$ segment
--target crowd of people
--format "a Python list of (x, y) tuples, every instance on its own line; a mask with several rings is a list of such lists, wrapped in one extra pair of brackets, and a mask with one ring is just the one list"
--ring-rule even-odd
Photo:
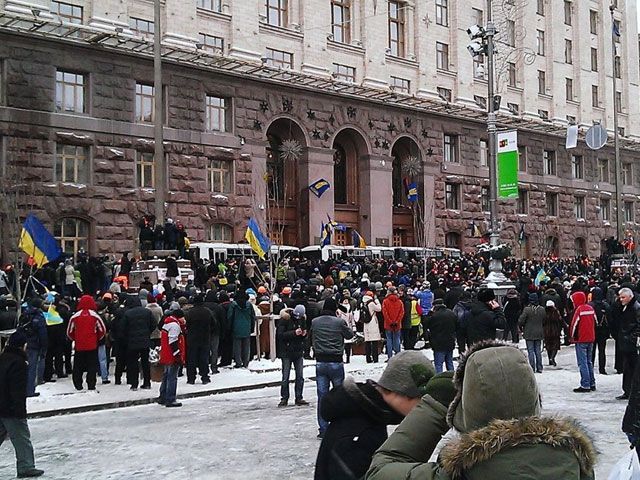
[[(167, 257), (167, 278), (152, 283), (147, 276), (137, 285), (127, 280), (136, 263), (127, 251), (118, 259), (85, 257), (48, 266), (36, 273), (37, 282), (27, 282), (27, 274), (6, 267), (0, 288), (0, 330), (19, 327), (7, 346), (10, 353), (22, 348), (28, 364), (23, 397), (38, 396), (37, 385), (70, 377), (76, 390), (95, 390), (99, 376), (103, 384), (127, 385), (132, 389), (151, 389), (151, 362), (164, 366), (158, 403), (177, 408), (177, 378), (185, 372), (187, 384), (206, 383), (224, 367), (248, 368), (252, 359), (277, 356), (283, 365), (279, 407), (289, 406), (291, 369), (295, 370), (294, 405), (304, 405), (303, 359), (316, 359), (318, 436), (324, 440), (318, 458), (335, 458), (335, 440), (344, 436), (330, 426), (339, 424), (348, 402), (374, 404), (376, 430), (367, 451), (383, 442), (380, 426), (398, 422), (415, 408), (427, 417), (424, 422), (434, 422), (433, 413), (424, 413), (425, 401), (440, 412), (448, 400), (467, 394), (460, 384), (453, 385), (454, 355), (467, 351), (467, 359), (476, 357), (476, 346), (500, 338), (506, 343), (490, 344), (524, 369), (507, 342), (519, 343), (521, 335), (526, 342), (528, 371), (522, 382), (535, 382), (535, 375), (544, 372), (543, 349), (547, 351), (548, 365), (556, 365), (556, 356), (562, 345), (574, 344), (581, 378), (575, 393), (590, 393), (596, 389), (594, 366), (597, 357), (599, 374), (606, 374), (606, 339), (613, 337), (616, 347), (614, 371), (623, 375), (621, 399), (640, 400), (633, 387), (640, 332), (640, 304), (636, 299), (638, 279), (624, 272), (611, 272), (602, 261), (586, 258), (505, 261), (503, 270), (514, 285), (502, 299), (481, 284), (488, 272), (487, 258), (465, 254), (458, 258), (346, 259), (323, 261), (292, 257), (272, 266), (246, 257), (215, 262), (192, 259), (193, 280), (176, 283), (175, 258)], [(358, 384), (345, 380), (344, 365), (361, 348), (368, 363), (380, 362), (380, 354), (386, 355), (387, 368), (381, 380)], [(374, 463), (373, 478), (405, 478), (404, 467), (388, 469), (388, 455)], [(488, 422), (449, 408), (466, 433)], [(33, 461), (23, 455), (26, 447), (16, 444), (19, 472), (35, 471)], [(634, 446), (640, 436), (640, 422), (628, 421), (625, 429)], [(5, 404), (23, 400), (0, 395), (0, 417), (4, 424)], [(522, 409), (533, 415), (539, 406), (528, 397)], [(344, 478), (330, 473), (318, 466), (316, 478)], [(25, 301), (17, 302), (14, 291), (21, 280)], [(433, 365), (418, 351), (424, 348), (433, 349)], [(355, 477), (363, 476), (370, 463), (362, 462)], [(2, 367), (7, 357), (0, 357), (0, 389), (4, 380)], [(461, 468), (452, 458), (449, 469)], [(23, 411), (9, 416), (23, 418)]]

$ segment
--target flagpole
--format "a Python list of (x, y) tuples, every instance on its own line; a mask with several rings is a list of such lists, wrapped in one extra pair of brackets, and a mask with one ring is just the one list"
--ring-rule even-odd
[(616, 227), (617, 241), (622, 243), (624, 234), (624, 227), (625, 219), (621, 192), (622, 176), (620, 160), (618, 122), (618, 108), (616, 90), (617, 86), (615, 69), (616, 47), (615, 18), (614, 20), (615, 6), (612, 2), (610, 6), (611, 25), (612, 62), (613, 106), (614, 140), (615, 160), (614, 159), (615, 168), (615, 183), (616, 205)]

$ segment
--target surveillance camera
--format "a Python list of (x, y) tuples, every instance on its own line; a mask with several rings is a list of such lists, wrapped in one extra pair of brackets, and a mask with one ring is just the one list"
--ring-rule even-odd
[(478, 25), (473, 25), (467, 29), (467, 32), (471, 40), (472, 39), (473, 40), (484, 36), (485, 32), (484, 28)]
[(124, 30), (123, 27), (115, 27), (115, 32), (119, 34), (123, 33)]
[(467, 49), (472, 56), (475, 57), (481, 55), (485, 53), (485, 47), (481, 41), (477, 39), (475, 39), (467, 45)]
[(202, 43), (198, 42), (196, 43), (195, 44), (196, 49), (201, 50), (203, 49), (204, 45)]

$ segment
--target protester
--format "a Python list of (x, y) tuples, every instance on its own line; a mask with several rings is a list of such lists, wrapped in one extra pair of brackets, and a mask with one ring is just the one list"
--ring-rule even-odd
[(25, 333), (27, 340), (28, 376), (27, 385), (27, 397), (35, 397), (40, 395), (36, 390), (36, 385), (44, 381), (45, 358), (48, 346), (48, 340), (46, 322), (43, 311), (44, 303), (41, 298), (36, 297), (31, 300), (30, 304), (23, 313), (20, 318), (19, 329)]
[(522, 308), (518, 293), (514, 288), (507, 291), (503, 308), (505, 317), (506, 325), (503, 335), (503, 340), (510, 340), (514, 343), (519, 343), (519, 329), (518, 322), (522, 312)]
[(478, 291), (477, 297), (476, 301), (472, 302), (469, 316), (467, 322), (466, 328), (467, 336), (467, 342), (471, 345), (480, 341), (496, 338), (496, 329), (505, 329), (505, 319), (503, 311), (496, 299), (494, 292), (491, 289), (485, 288)]
[(453, 351), (455, 347), (457, 318), (454, 312), (446, 307), (443, 299), (436, 299), (433, 303), (432, 312), (426, 316), (425, 327), (429, 333), (430, 344), (434, 354), (434, 365), (437, 374), (443, 372), (443, 363), (448, 371), (454, 371), (453, 358)]
[(185, 312), (186, 322), (186, 342), (188, 346), (186, 358), (187, 383), (194, 385), (196, 378), (196, 369), (198, 370), (202, 383), (206, 384), (210, 383), (209, 370), (209, 359), (211, 338), (211, 326), (215, 323), (215, 319), (211, 310), (204, 306), (204, 298), (200, 295), (196, 295), (193, 300), (193, 307), (189, 309)]
[(542, 356), (542, 341), (544, 337), (544, 322), (546, 315), (545, 308), (538, 304), (539, 299), (537, 293), (531, 293), (528, 297), (528, 304), (524, 309), (518, 320), (518, 324), (522, 329), (524, 338), (526, 342), (529, 363), (533, 371), (537, 373), (542, 373), (543, 369)]
[(610, 336), (609, 319), (611, 316), (611, 307), (605, 299), (604, 293), (602, 289), (598, 287), (594, 287), (591, 291), (592, 301), (589, 303), (595, 311), (597, 320), (595, 329), (596, 335), (596, 339), (593, 346), (593, 352), (591, 360), (595, 368), (596, 349), (598, 352), (598, 358), (599, 374), (607, 375), (606, 368), (606, 345), (607, 341)]
[(398, 295), (396, 287), (389, 287), (387, 294), (382, 303), (382, 313), (384, 321), (384, 327), (386, 340), (387, 359), (391, 359), (393, 355), (399, 353), (401, 348), (401, 331), (404, 314), (404, 306)]
[(249, 301), (248, 295), (245, 292), (241, 291), (236, 294), (235, 300), (231, 304), (228, 310), (227, 315), (228, 321), (230, 322), (233, 334), (233, 356), (235, 364), (235, 368), (248, 368), (250, 360), (250, 348), (251, 334), (255, 327), (255, 311)]
[(586, 295), (581, 291), (576, 291), (571, 295), (571, 299), (574, 309), (572, 320), (570, 326), (570, 336), (571, 340), (575, 345), (577, 363), (580, 371), (580, 386), (572, 390), (577, 393), (587, 393), (596, 390), (596, 384), (593, 369), (592, 357), (593, 345), (595, 338), (596, 315), (594, 309), (586, 303)]
[(544, 344), (547, 351), (549, 363), (550, 366), (557, 366), (555, 358), (561, 347), (561, 342), (560, 337), (563, 330), (563, 322), (553, 300), (547, 300), (545, 306), (545, 317), (543, 325), (544, 339)]
[(282, 366), (281, 398), (278, 407), (285, 407), (288, 405), (290, 389), (289, 383), (291, 368), (293, 364), (295, 371), (295, 382), (294, 387), (295, 401), (295, 405), (299, 406), (308, 405), (307, 401), (303, 399), (304, 373), (303, 375), (304, 349), (304, 345), (308, 328), (306, 320), (306, 311), (304, 305), (298, 305), (293, 309), (285, 309), (280, 312), (280, 319), (278, 323), (276, 335), (277, 343), (277, 355), (281, 358)]
[[(363, 330), (365, 346), (366, 363), (378, 363), (380, 348), (379, 343), (381, 339), (379, 319), (378, 315), (382, 310), (380, 303), (373, 292), (367, 290), (362, 298), (362, 304), (360, 308), (359, 321), (363, 326)], [(326, 311), (326, 304), (324, 309)]]
[(122, 328), (123, 342), (126, 343), (127, 349), (126, 357), (127, 383), (133, 391), (138, 389), (140, 373), (139, 365), (141, 366), (143, 379), (142, 389), (151, 389), (150, 378), (149, 351), (151, 344), (150, 336), (157, 326), (154, 322), (154, 318), (151, 311), (142, 306), (137, 297), (128, 297), (124, 304), (126, 308), (122, 322)]
[(176, 401), (178, 368), (184, 364), (186, 359), (185, 352), (186, 348), (183, 329), (184, 324), (184, 313), (180, 310), (176, 310), (162, 321), (161, 337), (160, 364), (164, 366), (163, 375), (159, 395), (157, 402), (161, 405), (168, 407), (181, 407), (182, 403)]
[(621, 353), (622, 359), (623, 376), (622, 383), (623, 394), (615, 398), (620, 400), (624, 400), (628, 399), (630, 394), (632, 381), (636, 367), (638, 358), (638, 339), (640, 336), (640, 303), (636, 298), (634, 292), (629, 288), (625, 287), (620, 289), (618, 293), (618, 300), (612, 310), (612, 316), (616, 322), (618, 334), (617, 339), (617, 346)]
[(354, 333), (354, 337), (349, 339), (345, 339), (345, 356), (346, 358), (345, 363), (350, 363), (350, 359), (352, 351), (352, 347), (355, 337), (356, 327), (355, 316), (352, 309), (351, 303), (349, 298), (343, 297), (342, 302), (338, 305), (337, 316), (343, 320), (344, 320), (347, 325)]

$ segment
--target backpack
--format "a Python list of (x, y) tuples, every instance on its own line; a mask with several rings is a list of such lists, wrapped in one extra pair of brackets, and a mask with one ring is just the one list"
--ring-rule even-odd
[(372, 319), (372, 317), (369, 310), (369, 305), (372, 301), (371, 299), (370, 301), (366, 303), (362, 303), (360, 306), (360, 314), (359, 321), (366, 324), (370, 323)]
[(23, 332), (27, 338), (32, 338), (38, 335), (37, 334), (34, 324), (33, 326), (33, 316), (31, 312), (27, 311), (20, 316), (20, 323), (16, 329)]
[(455, 305), (453, 310), (457, 317), (459, 326), (463, 329), (467, 327), (468, 322), (471, 315), (471, 310), (470, 306), (463, 304), (459, 302)]

